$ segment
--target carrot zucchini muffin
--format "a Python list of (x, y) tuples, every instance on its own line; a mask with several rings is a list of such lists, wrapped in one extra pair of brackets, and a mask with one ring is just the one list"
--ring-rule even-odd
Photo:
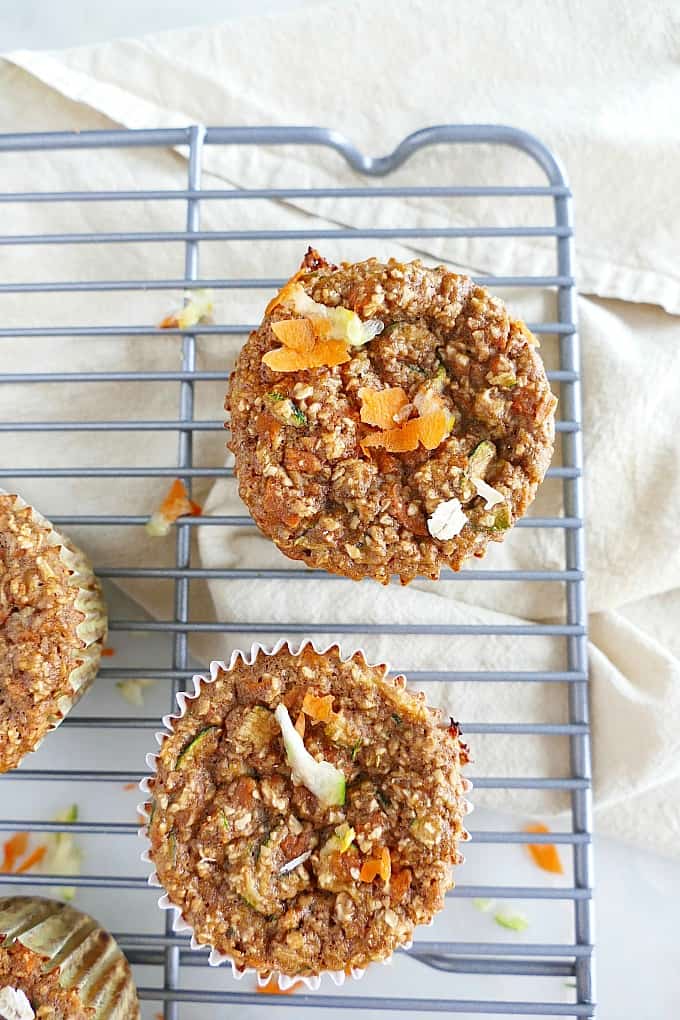
[(136, 990), (128, 963), (110, 934), (100, 927), (93, 918), (60, 902), (36, 897), (14, 897), (0, 900), (0, 1020), (139, 1020), (140, 1014)]
[(19, 497), (0, 491), (0, 773), (15, 768), (27, 752), (35, 750), (47, 733), (58, 725), (95, 677), (107, 628), (107, 618), (99, 584), (84, 554), (53, 529), (51, 524)]
[(424, 695), (406, 690), (404, 677), (389, 677), (385, 666), (369, 666), (360, 652), (344, 662), (335, 646), (322, 655), (308, 644), (295, 654), (286, 646), (270, 654), (259, 654), (252, 665), (238, 657), (229, 671), (214, 663), (212, 677), (187, 704), (184, 716), (170, 719), (171, 732), (162, 743), (150, 785), (149, 855), (164, 889), (198, 940), (230, 958), (237, 967), (304, 977), (362, 969), (411, 941), (416, 924), (427, 924), (444, 905), (444, 894), (452, 885), (451, 866), (461, 860), (457, 842), (469, 838), (462, 821), (469, 806), (462, 795), (470, 786), (460, 773), (468, 757), (456, 726), (442, 725), (439, 713), (426, 706)]
[(369, 261), (333, 267), (310, 248), (300, 270), (268, 305), (261, 327), (251, 334), (238, 358), (227, 401), (239, 491), (259, 528), (289, 557), (356, 579), (371, 577), (386, 583), (395, 574), (405, 583), (420, 575), (437, 579), (442, 565), (458, 570), (469, 556), (483, 557), (489, 541), (501, 541), (530, 504), (551, 460), (556, 400), (550, 390), (535, 338), (522, 322), (511, 319), (502, 301), (464, 276), (411, 263)]

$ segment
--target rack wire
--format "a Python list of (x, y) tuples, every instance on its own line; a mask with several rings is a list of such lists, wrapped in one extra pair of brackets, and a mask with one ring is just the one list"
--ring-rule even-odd
[[(473, 722), (466, 732), (564, 737), (570, 743), (570, 776), (474, 777), (477, 789), (563, 790), (571, 798), (571, 830), (532, 837), (533, 842), (556, 842), (572, 852), (573, 885), (569, 887), (461, 884), (453, 893), (456, 898), (490, 897), (569, 901), (573, 906), (573, 941), (564, 943), (417, 941), (410, 953), (422, 963), (449, 974), (538, 976), (575, 979), (574, 1002), (458, 998), (451, 995), (413, 998), (360, 994), (299, 994), (276, 1003), (277, 1007), (400, 1012), (593, 1017), (591, 861), (591, 796), (584, 576), (580, 363), (575, 309), (571, 196), (561, 165), (537, 138), (509, 127), (444, 125), (410, 134), (387, 157), (369, 158), (335, 132), (320, 128), (205, 128), (0, 135), (0, 155), (65, 150), (180, 147), (189, 154), (186, 188), (125, 190), (0, 193), (0, 203), (53, 204), (179, 202), (186, 204), (185, 229), (14, 234), (0, 237), (0, 251), (23, 245), (108, 245), (113, 266), (117, 244), (182, 242), (185, 246), (184, 275), (172, 278), (0, 282), (0, 294), (106, 293), (211, 287), (222, 290), (274, 290), (284, 282), (276, 277), (209, 279), (200, 277), (199, 256), (202, 242), (300, 241), (354, 239), (496, 238), (510, 245), (519, 237), (542, 237), (554, 243), (556, 262), (554, 275), (478, 276), (480, 282), (494, 286), (542, 288), (556, 295), (557, 321), (530, 324), (536, 333), (557, 338), (560, 367), (548, 374), (560, 391), (561, 420), (557, 423), (563, 464), (547, 473), (563, 482), (563, 517), (526, 517), (518, 527), (561, 529), (564, 537), (564, 568), (557, 570), (464, 570), (456, 579), (470, 581), (554, 582), (565, 587), (564, 622), (538, 625), (443, 625), (427, 628), (431, 633), (560, 637), (566, 644), (565, 670), (495, 672), (452, 670), (409, 672), (413, 681), (507, 683), (563, 685), (569, 705), (568, 723)], [(195, 466), (193, 448), (196, 434), (222, 429), (222, 421), (195, 418), (197, 384), (224, 379), (226, 372), (197, 369), (197, 350), (204, 337), (247, 334), (250, 324), (218, 324), (173, 331), (181, 338), (181, 366), (161, 371), (96, 370), (96, 344), (92, 346), (93, 371), (1, 371), (0, 386), (109, 382), (178, 384), (177, 416), (169, 420), (1, 421), (0, 433), (35, 433), (35, 465), (0, 469), (0, 479), (181, 477), (189, 490), (195, 478), (232, 477), (231, 468)], [(205, 146), (322, 146), (336, 151), (359, 176), (385, 179), (429, 145), (510, 146), (527, 154), (545, 175), (547, 184), (510, 186), (450, 185), (224, 189), (201, 189), (201, 171)], [(542, 198), (551, 200), (553, 223), (534, 226), (201, 230), (200, 215), (202, 202), (329, 198), (380, 201), (404, 198), (481, 197), (490, 200)], [(166, 681), (173, 697), (194, 671), (189, 652), (189, 636), (200, 632), (272, 634), (272, 623), (226, 623), (191, 619), (190, 594), (193, 580), (265, 577), (285, 583), (290, 578), (337, 580), (314, 571), (197, 568), (192, 565), (192, 533), (196, 528), (249, 526), (252, 520), (245, 514), (181, 519), (176, 526), (175, 564), (170, 568), (139, 565), (98, 568), (105, 579), (165, 579), (175, 587), (171, 620), (111, 618), (111, 631), (125, 634), (161, 632), (172, 642), (171, 666), (144, 670), (143, 675)], [(162, 1003), (165, 1020), (179, 1020), (184, 1003), (272, 1008), (271, 1001), (229, 985), (207, 991), (202, 978), (206, 955), (192, 951), (167, 923), (163, 933), (123, 932), (117, 935), (133, 964), (157, 969), (159, 982), (140, 986), (140, 998)], [(47, 432), (127, 432), (140, 435), (165, 430), (178, 434), (177, 462), (155, 467), (100, 466), (47, 468), (40, 460), (40, 438)], [(21, 337), (148, 338), (159, 332), (149, 325), (42, 325), (28, 321), (25, 325), (0, 328), (0, 339)], [(141, 898), (147, 885), (144, 876), (88, 874), (77, 877), (0, 875), (0, 886), (76, 886), (107, 891), (132, 890)], [(128, 783), (141, 778), (138, 769), (35, 769), (30, 762), (7, 779), (46, 783)], [(64, 722), (67, 729), (105, 734), (116, 729), (151, 731), (157, 724), (157, 717), (75, 715)], [(85, 527), (142, 526), (148, 517), (123, 513), (113, 503), (109, 513), (90, 515), (73, 512), (52, 517), (57, 525)], [(423, 628), (383, 624), (363, 624), (286, 625), (286, 633), (417, 633)], [(74, 833), (134, 840), (135, 823), (80, 821), (71, 826)], [(1, 818), (0, 831), (56, 832), (64, 826), (44, 819)], [(525, 843), (522, 831), (473, 831), (474, 845)], [(101, 677), (115, 681), (140, 675), (140, 666), (103, 666)]]

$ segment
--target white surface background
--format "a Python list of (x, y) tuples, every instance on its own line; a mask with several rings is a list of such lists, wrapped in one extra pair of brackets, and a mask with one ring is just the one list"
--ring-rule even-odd
[[(680, 866), (604, 839), (596, 839), (598, 955), (597, 963), (599, 1020), (677, 1020), (680, 1014), (680, 970), (678, 966), (678, 911), (680, 907)], [(248, 15), (268, 13), (315, 5), (315, 0), (167, 0), (117, 0), (107, 3), (72, 0), (0, 0), (0, 50), (19, 48), (54, 48), (87, 44), (124, 35), (136, 35)], [(422, 995), (444, 994), (488, 998), (502, 994), (502, 979), (480, 979), (439, 976), (415, 963), (401, 963), (390, 975), (390, 991)], [(488, 867), (512, 871), (510, 882), (537, 883), (536, 874), (517, 847), (495, 848), (491, 860), (482, 846), (479, 853), (469, 852), (465, 882), (488, 881)], [(516, 904), (530, 916), (531, 924), (526, 941), (557, 940), (560, 927), (565, 940), (570, 937), (567, 905)], [(458, 900), (455, 919), (433, 932), (469, 939), (492, 939), (500, 934), (489, 917), (476, 913), (469, 903)], [(135, 840), (125, 841), (126, 858), (122, 863), (118, 851), (100, 840), (98, 866), (104, 873), (130, 873), (135, 857)], [(26, 818), (26, 784), (3, 785), (3, 813)], [(87, 701), (86, 714), (123, 713), (119, 698), (100, 687)], [(568, 1001), (571, 993), (557, 982), (529, 985), (522, 994), (527, 1000), (547, 993), (551, 999)], [(83, 817), (102, 817), (96, 806), (96, 790), (81, 790)], [(120, 914), (115, 927), (129, 931), (129, 894), (120, 896)], [(361, 992), (384, 991), (384, 974), (378, 973), (365, 980)], [(502, 828), (509, 820), (488, 815), (474, 819), (477, 827)], [(77, 902), (96, 912), (97, 893), (80, 892)], [(187, 1018), (226, 1015), (228, 1008), (186, 1013)], [(121, 799), (121, 820), (128, 820), (130, 792)], [(268, 1000), (273, 1012), (282, 1017), (292, 1017), (296, 1011), (276, 1009), (276, 1000)], [(58, 755), (60, 741), (72, 735), (64, 731), (49, 745)], [(62, 798), (55, 790), (55, 811), (63, 807)], [(159, 713), (165, 710), (165, 699), (159, 690)], [(49, 747), (38, 752), (45, 767)], [(515, 978), (506, 993), (517, 994)], [(554, 906), (561, 912), (555, 928)], [(92, 800), (92, 814), (88, 812), (87, 800)], [(423, 125), (428, 122), (427, 111), (423, 111)], [(150, 698), (150, 708), (155, 704), (156, 693)], [(77, 767), (82, 763), (72, 760), (69, 767)]]

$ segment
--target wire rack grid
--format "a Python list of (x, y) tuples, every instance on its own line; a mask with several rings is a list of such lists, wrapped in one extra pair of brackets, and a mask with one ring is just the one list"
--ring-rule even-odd
[[(573, 884), (568, 888), (460, 884), (454, 896), (570, 900), (573, 905), (573, 943), (416, 942), (411, 952), (423, 963), (453, 974), (551, 976), (574, 979), (574, 1002), (372, 996), (357, 994), (302, 994), (276, 1004), (300, 1009), (329, 1007), (370, 1011), (593, 1017), (591, 810), (583, 532), (580, 363), (575, 312), (570, 191), (555, 157), (535, 137), (508, 127), (447, 125), (425, 129), (406, 138), (388, 157), (368, 158), (335, 132), (320, 128), (205, 128), (0, 135), (0, 154), (66, 150), (179, 147), (189, 154), (186, 189), (0, 193), (1, 202), (24, 203), (148, 202), (170, 200), (186, 203), (186, 229), (174, 230), (6, 235), (1, 245), (50, 244), (58, 251), (73, 244), (109, 245), (114, 265), (116, 243), (184, 243), (184, 277), (173, 279), (39, 281), (0, 284), (6, 293), (103, 292), (204, 287), (271, 290), (284, 282), (277, 278), (200, 279), (199, 253), (202, 242), (292, 240), (394, 238), (416, 245), (419, 238), (495, 237), (511, 245), (519, 237), (546, 237), (555, 245), (556, 271), (548, 276), (477, 277), (496, 286), (546, 288), (556, 295), (557, 320), (530, 325), (536, 333), (557, 338), (560, 367), (548, 374), (560, 390), (561, 465), (548, 472), (563, 482), (563, 517), (524, 519), (519, 526), (563, 530), (564, 569), (511, 572), (490, 569), (461, 571), (460, 580), (550, 581), (565, 586), (565, 622), (519, 626), (445, 626), (445, 634), (554, 635), (565, 641), (565, 670), (500, 673), (444, 669), (415, 675), (415, 680), (564, 684), (570, 715), (567, 723), (478, 722), (468, 725), (467, 732), (564, 737), (569, 742), (571, 773), (564, 777), (475, 777), (476, 787), (564, 790), (571, 802), (571, 830), (532, 837), (537, 842), (556, 842), (571, 849)], [(202, 157), (206, 146), (320, 146), (335, 150), (361, 176), (384, 179), (428, 145), (511, 146), (529, 155), (546, 176), (547, 184), (502, 186), (460, 185), (387, 186), (373, 183), (341, 188), (276, 188), (209, 190), (201, 188)], [(550, 200), (555, 222), (535, 227), (335, 228), (305, 231), (279, 229), (201, 231), (201, 203), (215, 199), (353, 198), (378, 203), (392, 197), (482, 197), (499, 201), (539, 196)], [(10, 468), (0, 470), (0, 479), (45, 478), (180, 476), (190, 490), (194, 478), (231, 475), (229, 468), (196, 468), (193, 453), (196, 432), (222, 428), (222, 421), (195, 419), (195, 392), (199, 382), (225, 378), (225, 372), (197, 370), (197, 346), (205, 335), (246, 335), (250, 325), (224, 324), (181, 330), (182, 367), (159, 371), (1, 372), (0, 384), (118, 382), (121, 386), (152, 381), (178, 384), (177, 420), (1, 422), (2, 433), (35, 432), (37, 461), (40, 457), (40, 436), (46, 431), (125, 431), (142, 436), (150, 431), (169, 430), (178, 434), (177, 461), (166, 466), (134, 468), (106, 465), (84, 468)], [(162, 631), (172, 643), (171, 665), (150, 674), (169, 683), (173, 698), (193, 671), (189, 653), (189, 635), (202, 631), (272, 633), (271, 623), (235, 624), (192, 620), (190, 595), (192, 580), (258, 575), (286, 582), (293, 570), (212, 570), (192, 567), (192, 529), (251, 525), (249, 516), (183, 518), (176, 524), (176, 557), (172, 569), (138, 566), (99, 569), (104, 578), (163, 578), (175, 585), (173, 618), (159, 621), (111, 618), (113, 632)], [(182, 1004), (270, 1006), (252, 991), (208, 990), (193, 979), (207, 960), (189, 950), (185, 938), (174, 933), (168, 923), (163, 934), (116, 933), (133, 963), (158, 967), (162, 981), (139, 989), (141, 999), (162, 1002), (165, 1020), (179, 1020)], [(148, 337), (157, 331), (149, 326), (30, 325), (0, 329), (0, 337)], [(145, 879), (94, 874), (77, 877), (0, 875), (0, 885), (56, 887), (63, 884), (142, 893)], [(119, 783), (139, 779), (134, 770), (36, 770), (29, 766), (12, 775), (13, 780)], [(54, 517), (55, 524), (94, 527), (143, 525), (148, 518), (121, 513), (117, 505), (108, 514), (88, 515), (74, 513)], [(104, 734), (117, 727), (149, 730), (157, 725), (156, 717), (78, 717), (65, 725)], [(134, 838), (135, 824), (84, 821), (73, 825), (74, 832), (123, 840)], [(58, 822), (0, 817), (0, 830), (59, 831)], [(520, 844), (527, 838), (519, 831), (473, 831), (477, 844)], [(286, 632), (372, 633), (370, 625), (286, 626)], [(139, 668), (103, 666), (101, 676), (119, 679), (139, 675)], [(383, 633), (404, 629), (382, 623), (372, 628)]]

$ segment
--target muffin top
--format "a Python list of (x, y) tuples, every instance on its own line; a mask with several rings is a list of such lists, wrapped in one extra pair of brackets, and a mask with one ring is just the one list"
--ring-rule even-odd
[(371, 961), (383, 959), (411, 938), (415, 925), (430, 922), (451, 886), (451, 865), (460, 860), (456, 843), (468, 837), (463, 825), (467, 784), (460, 774), (468, 754), (455, 725), (442, 726), (440, 714), (426, 706), (424, 696), (406, 691), (404, 677), (388, 677), (385, 666), (369, 666), (360, 652), (344, 662), (336, 647), (321, 656), (309, 644), (295, 655), (286, 646), (271, 656), (259, 655), (252, 666), (239, 659), (230, 671), (218, 670), (214, 682), (205, 683), (162, 743), (150, 789), (150, 854), (160, 881), (199, 940), (232, 958), (238, 966), (299, 976), (364, 967)]
[(44, 962), (43, 958), (17, 942), (11, 948), (3, 949), (0, 941), (0, 1018), (9, 1017), (13, 1020), (92, 1020), (96, 1014), (93, 1008), (83, 1006), (76, 991), (61, 988), (58, 971), (46, 975), (43, 970)]
[(436, 578), (444, 564), (457, 571), (469, 556), (483, 557), (489, 541), (500, 541), (529, 505), (552, 457), (555, 404), (534, 337), (523, 323), (510, 318), (503, 302), (465, 276), (412, 263), (368, 261), (334, 267), (310, 249), (300, 270), (269, 305), (260, 328), (251, 334), (238, 357), (227, 401), (239, 491), (258, 526), (287, 556), (352, 578), (373, 577), (385, 583), (395, 574), (405, 583), (419, 575)]
[(112, 936), (91, 917), (61, 902), (40, 897), (18, 896), (0, 899), (0, 1018), (8, 1017), (14, 1020), (139, 1020), (139, 1004), (129, 965)]
[(16, 767), (25, 753), (34, 749), (70, 708), (84, 674), (95, 669), (107, 624), (100, 609), (96, 619), (87, 619), (89, 602), (99, 603), (99, 588), (82, 555), (64, 539), (56, 536), (49, 523), (14, 495), (0, 493), (0, 773)]

